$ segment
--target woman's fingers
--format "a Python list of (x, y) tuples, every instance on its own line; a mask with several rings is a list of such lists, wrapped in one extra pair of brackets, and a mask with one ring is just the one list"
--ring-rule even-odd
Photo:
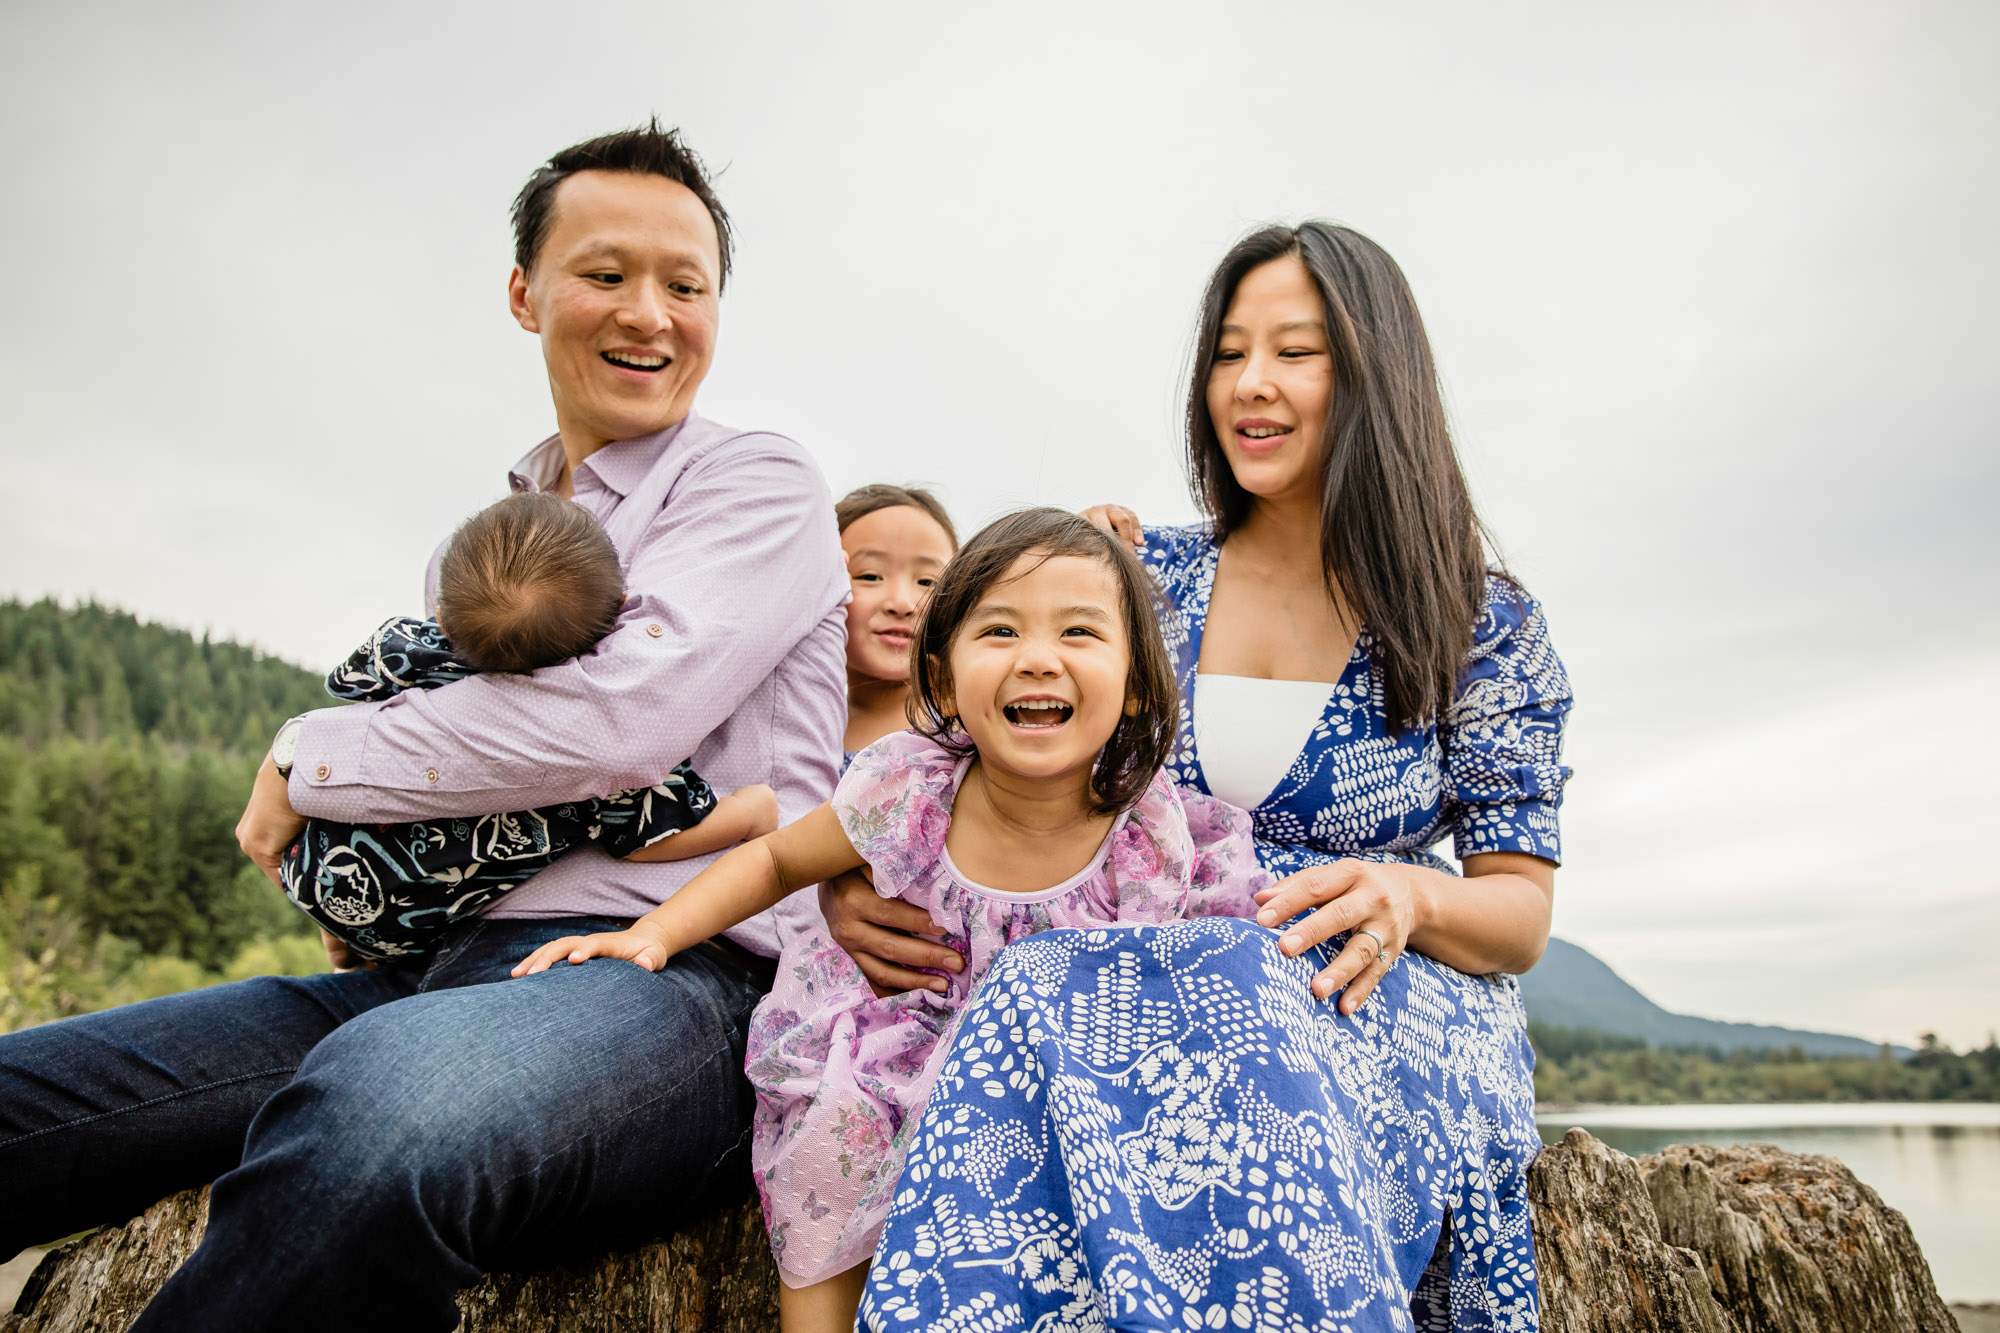
[[(1342, 995), (1338, 1008), (1343, 1014), (1353, 1014), (1371, 997), (1377, 985), (1390, 969), (1390, 963), (1384, 959), (1393, 959), (1392, 953), (1374, 959), (1364, 966), (1359, 974), (1347, 984), (1346, 993)], [(1364, 940), (1369, 938), (1357, 933), (1357, 938)]]
[(1365, 878), (1364, 862), (1343, 861), (1302, 871), (1275, 885), (1257, 913), (1258, 924), (1275, 928), (1321, 903), (1332, 903), (1341, 910), (1328, 907), (1289, 927), (1280, 945), (1284, 952), (1294, 956), (1357, 923), (1367, 912), (1367, 907), (1357, 902), (1341, 904)]

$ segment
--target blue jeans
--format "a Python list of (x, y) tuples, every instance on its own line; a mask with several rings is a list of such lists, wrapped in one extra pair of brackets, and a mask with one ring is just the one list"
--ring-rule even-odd
[(612, 924), (575, 920), (465, 922), (422, 965), (301, 978), (261, 978), (136, 1004), (0, 1037), (0, 1256), (95, 1224), (120, 1222), (169, 1192), (212, 1180), (211, 1219), (201, 1246), (142, 1316), (138, 1329), (455, 1328), (454, 1293), (486, 1272), (632, 1245), (655, 1237), (745, 1179), (752, 1093), (741, 1072), (748, 1019), (766, 980), (702, 948), (679, 955), (660, 974), (604, 958), (513, 981), (508, 970), (543, 941)]

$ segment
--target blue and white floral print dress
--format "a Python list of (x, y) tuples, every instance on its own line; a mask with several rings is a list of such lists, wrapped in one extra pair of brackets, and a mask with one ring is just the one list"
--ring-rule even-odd
[[(1345, 938), (1293, 960), (1278, 953), (1275, 933), (1244, 921), (1209, 918), (1102, 934), (1055, 930), (1008, 946), (971, 1002), (914, 1138), (866, 1288), (860, 1321), (867, 1329), (1054, 1330), (1535, 1330), (1540, 1315), (1525, 1173), (1540, 1144), (1533, 1120), (1532, 1054), (1514, 978), (1466, 975), (1413, 952), (1398, 962), (1355, 1016), (1312, 999), (1307, 985)], [(1450, 833), (1458, 857), (1508, 850), (1559, 860), (1556, 811), (1567, 772), (1558, 759), (1571, 694), (1538, 605), (1509, 581), (1494, 575), (1457, 693), (1439, 720), (1392, 735), (1366, 629), (1286, 777), (1252, 813), (1261, 861), (1280, 875), (1351, 856), (1448, 867), (1427, 848)], [(1173, 778), (1205, 791), (1189, 705), (1219, 548), (1203, 527), (1152, 530), (1141, 553), (1180, 615), (1167, 637), (1181, 657), (1183, 708)]]

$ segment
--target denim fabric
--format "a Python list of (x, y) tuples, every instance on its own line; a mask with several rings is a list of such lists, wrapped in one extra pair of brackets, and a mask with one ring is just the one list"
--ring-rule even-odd
[(657, 1235), (743, 1178), (751, 1095), (741, 1073), (745, 1027), (762, 988), (737, 966), (702, 949), (679, 955), (659, 974), (608, 959), (512, 981), (508, 969), (546, 939), (609, 926), (602, 919), (475, 921), (455, 929), (424, 966), (302, 978), (262, 978), (107, 1011), (0, 1037), (0, 1253), (131, 1215), (167, 1192), (215, 1178), (210, 1223), (201, 1247), (149, 1308), (137, 1328), (328, 1329), (370, 1320), (388, 1328), (454, 1328), (453, 1293), (486, 1271), (637, 1243)]

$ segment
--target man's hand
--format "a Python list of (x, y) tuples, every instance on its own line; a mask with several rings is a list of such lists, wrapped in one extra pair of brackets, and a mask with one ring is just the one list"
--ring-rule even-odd
[(961, 955), (941, 944), (918, 937), (919, 933), (938, 929), (926, 912), (911, 904), (881, 897), (875, 890), (865, 868), (845, 874), (819, 886), (820, 903), (833, 940), (855, 960), (878, 998), (919, 988), (942, 992), (948, 988), (945, 979), (908, 969), (928, 966), (957, 973), (965, 964)]
[(295, 812), (289, 802), (286, 780), (278, 772), (273, 760), (267, 755), (257, 773), (250, 798), (235, 830), (240, 848), (275, 884), (280, 884), (279, 865), (284, 852), (304, 829), (306, 820)]
[(346, 942), (322, 928), (321, 933), (323, 946), (330, 964), (335, 972), (346, 972), (356, 970), (373, 970), (377, 964), (362, 959), (354, 953)]

